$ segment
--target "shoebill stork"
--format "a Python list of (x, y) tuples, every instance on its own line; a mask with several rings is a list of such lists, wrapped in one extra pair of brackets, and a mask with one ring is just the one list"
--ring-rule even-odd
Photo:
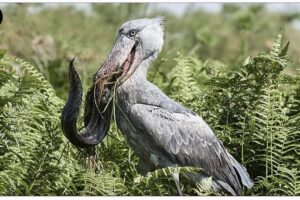
[[(84, 117), (85, 131), (81, 134), (77, 132), (76, 124), (82, 93), (80, 79), (73, 66), (73, 60), (70, 64), (69, 73), (71, 87), (68, 100), (62, 114), (62, 126), (64, 133), (71, 143), (77, 146), (91, 149), (104, 138), (108, 130), (110, 122), (111, 104), (108, 99), (113, 83), (117, 84), (116, 124), (123, 134), (131, 147), (139, 158), (138, 172), (143, 175), (160, 168), (182, 166), (190, 166), (203, 169), (203, 173), (197, 175), (198, 180), (212, 176), (214, 189), (222, 189), (234, 195), (243, 195), (242, 185), (251, 188), (253, 184), (245, 168), (234, 159), (203, 119), (192, 111), (168, 97), (155, 85), (147, 80), (147, 72), (151, 64), (157, 57), (162, 48), (164, 40), (164, 21), (162, 17), (150, 19), (139, 19), (126, 22), (119, 29), (115, 43), (110, 53), (100, 69), (94, 75), (94, 84), (87, 93)], [(176, 185), (179, 192), (178, 175), (174, 174)]]

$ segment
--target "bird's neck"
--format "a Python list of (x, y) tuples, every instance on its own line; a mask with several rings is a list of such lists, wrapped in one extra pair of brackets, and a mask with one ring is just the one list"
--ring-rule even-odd
[(133, 74), (129, 79), (133, 79), (133, 81), (146, 81), (147, 79), (147, 75), (148, 69), (149, 69), (151, 64), (155, 59), (155, 57), (150, 57), (150, 58), (143, 60), (137, 68)]
[(149, 58), (142, 61), (130, 78), (127, 79), (118, 89), (118, 98), (119, 102), (122, 102), (123, 106), (129, 107), (137, 102), (146, 91), (145, 91), (148, 87), (150, 83), (150, 82), (147, 81), (147, 72), (152, 62), (155, 58)]

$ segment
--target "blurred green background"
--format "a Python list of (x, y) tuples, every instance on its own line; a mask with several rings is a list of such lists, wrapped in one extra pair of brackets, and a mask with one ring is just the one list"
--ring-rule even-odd
[(157, 63), (164, 62), (157, 71), (167, 76), (176, 63), (173, 59), (177, 57), (177, 52), (204, 60), (217, 60), (233, 68), (239, 65), (246, 57), (255, 55), (259, 52), (270, 50), (273, 40), (279, 32), (283, 32), (284, 40), (291, 40), (289, 51), (289, 58), (292, 62), (284, 71), (292, 76), (300, 62), (300, 21), (300, 4), (256, 4), (188, 3), (153, 3), (149, 4), (117, 3), (76, 3), (17, 4), (7, 4), (0, 4), (4, 19), (0, 27), (0, 49), (8, 50), (6, 54), (24, 58), (37, 66), (54, 87), (59, 97), (66, 99), (67, 83), (67, 70), (68, 60), (75, 56), (79, 59), (77, 67), (82, 77), (84, 88), (90, 85), (90, 78), (103, 61), (111, 49), (119, 27), (126, 21), (131, 19), (163, 15), (167, 19), (165, 30), (165, 44)]
[[(136, 170), (138, 159), (113, 123), (107, 137), (96, 149), (97, 159), (94, 172), (88, 171), (86, 164), (86, 152), (71, 145), (61, 132), (60, 115), (68, 93), (68, 63), (71, 58), (77, 57), (76, 68), (80, 75), (85, 93), (92, 82), (91, 77), (103, 62), (111, 49), (117, 34), (118, 28), (126, 21), (137, 18), (164, 16), (166, 20), (164, 48), (148, 74), (148, 78), (175, 100), (198, 113), (210, 126), (229, 152), (246, 167), (255, 185), (251, 190), (245, 190), (246, 195), (300, 195), (300, 189), (300, 80), (299, 72), (300, 60), (300, 3), (281, 4), (187, 3), (152, 3), (148, 4), (126, 3), (63, 3), (25, 4), (0, 3), (4, 18), (0, 30), (0, 195), (177, 195), (176, 188), (168, 170), (158, 170), (145, 177), (139, 176)], [(224, 195), (224, 193), (211, 191), (202, 183), (198, 185), (190, 185), (182, 179), (181, 184), (186, 195)], [(285, 48), (288, 41), (290, 41), (289, 49)]]

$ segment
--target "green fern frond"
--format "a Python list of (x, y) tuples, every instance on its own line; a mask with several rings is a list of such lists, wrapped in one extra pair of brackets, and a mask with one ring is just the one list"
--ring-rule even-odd
[(277, 37), (274, 43), (271, 51), (270, 54), (275, 57), (279, 57), (280, 51), (282, 40), (282, 35), (280, 32), (277, 36)]
[(103, 171), (99, 173), (89, 172), (91, 173), (86, 173), (86, 171), (83, 171), (83, 172), (77, 175), (73, 181), (76, 188), (78, 188), (78, 193), (75, 195), (85, 195), (83, 196), (89, 195), (96, 196), (103, 195), (107, 196), (108, 195), (126, 195), (128, 194), (126, 188), (122, 179), (113, 176), (107, 172)]
[(190, 57), (183, 57), (183, 56), (179, 54), (179, 57), (175, 59), (177, 63), (177, 64), (174, 69), (175, 73), (173, 85), (176, 88), (177, 92), (175, 98), (185, 102), (189, 102), (193, 100), (195, 97), (195, 95), (199, 89), (198, 84), (195, 77), (196, 71), (197, 61), (194, 59)]

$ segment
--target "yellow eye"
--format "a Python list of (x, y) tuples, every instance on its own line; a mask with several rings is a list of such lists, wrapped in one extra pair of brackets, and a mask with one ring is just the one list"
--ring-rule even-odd
[(129, 34), (130, 34), (130, 38), (131, 37), (135, 36), (137, 31), (135, 30), (131, 30)]

